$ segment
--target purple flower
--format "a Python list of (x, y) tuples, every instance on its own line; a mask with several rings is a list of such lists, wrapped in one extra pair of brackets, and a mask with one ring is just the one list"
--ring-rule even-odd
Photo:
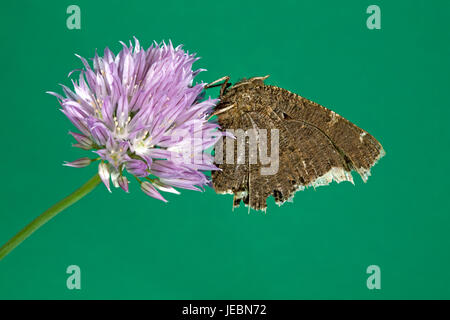
[(182, 50), (181, 46), (174, 48), (171, 43), (158, 45), (154, 43), (145, 51), (140, 45), (136, 38), (134, 45), (121, 43), (123, 47), (116, 57), (107, 47), (102, 57), (95, 55), (92, 69), (86, 59), (79, 57), (83, 64), (78, 81), (72, 79), (73, 91), (66, 86), (62, 86), (65, 97), (53, 92), (48, 92), (57, 97), (62, 107), (62, 111), (80, 132), (70, 132), (77, 142), (74, 146), (86, 150), (90, 150), (99, 155), (97, 159), (82, 158), (65, 164), (69, 166), (82, 167), (100, 159), (99, 174), (106, 187), (110, 190), (110, 180), (115, 187), (120, 187), (127, 192), (129, 182), (125, 175), (126, 172), (136, 177), (145, 193), (155, 198), (165, 201), (157, 190), (174, 193), (179, 193), (174, 187), (196, 190), (211, 183), (203, 171), (216, 170), (213, 159), (205, 150), (210, 147), (223, 135), (217, 123), (207, 121), (217, 101), (210, 98), (203, 100), (205, 83), (193, 84), (193, 78), (204, 69), (192, 70), (192, 65), (198, 58)]

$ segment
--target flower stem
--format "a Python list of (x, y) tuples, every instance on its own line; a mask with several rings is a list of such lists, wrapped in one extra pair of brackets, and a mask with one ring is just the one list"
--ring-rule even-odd
[(98, 174), (97, 174), (88, 181), (78, 189), (68, 196), (55, 204), (35, 219), (12, 238), (4, 245), (0, 249), (0, 260), (1, 260), (35, 231), (59, 213), (82, 198), (91, 191), (99, 184), (101, 180)]

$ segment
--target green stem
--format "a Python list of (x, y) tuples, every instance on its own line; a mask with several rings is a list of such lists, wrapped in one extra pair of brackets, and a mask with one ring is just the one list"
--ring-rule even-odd
[(59, 213), (68, 207), (82, 198), (91, 191), (99, 184), (101, 180), (98, 174), (93, 177), (78, 189), (68, 196), (52, 206), (35, 219), (12, 238), (4, 245), (0, 249), (0, 260), (1, 260), (35, 231)]

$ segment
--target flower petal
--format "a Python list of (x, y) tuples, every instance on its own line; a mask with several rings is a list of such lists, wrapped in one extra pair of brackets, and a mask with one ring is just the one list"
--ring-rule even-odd
[(92, 160), (90, 158), (84, 157), (82, 158), (81, 158), (71, 162), (66, 162), (62, 165), (71, 167), (80, 168), (85, 167), (91, 164)]
[(98, 173), (101, 179), (107, 188), (109, 192), (111, 192), (110, 185), (110, 173), (108, 167), (108, 165), (102, 161), (99, 163)]
[(128, 193), (129, 191), (129, 183), (128, 179), (124, 176), (120, 176), (118, 179), (119, 186), (126, 192)]
[(180, 194), (181, 193), (172, 187), (166, 184), (165, 184), (158, 180), (155, 180), (151, 182), (156, 188), (162, 191), (176, 194)]
[(167, 202), (167, 200), (163, 198), (161, 194), (156, 190), (150, 182), (145, 181), (141, 183), (141, 188), (143, 192), (152, 197), (158, 199), (162, 201)]
[(130, 159), (126, 164), (126, 168), (129, 173), (138, 177), (145, 177), (149, 174), (147, 170), (148, 168), (147, 164), (143, 161), (135, 159)]

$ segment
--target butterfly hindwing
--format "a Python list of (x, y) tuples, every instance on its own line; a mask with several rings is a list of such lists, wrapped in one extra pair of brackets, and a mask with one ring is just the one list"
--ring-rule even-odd
[[(292, 197), (295, 192), (309, 186), (328, 185), (332, 180), (353, 182), (351, 170), (355, 170), (366, 180), (370, 173), (370, 168), (385, 154), (380, 143), (368, 133), (332, 111), (302, 97), (281, 88), (266, 85), (261, 81), (249, 81), (239, 83), (226, 90), (217, 109), (230, 108), (225, 112), (218, 114), (218, 122), (223, 130), (232, 131), (236, 136), (234, 143), (223, 143), (223, 159), (216, 164), (222, 170), (213, 172), (213, 186), (217, 193), (234, 193), (234, 205), (238, 206), (240, 201), (257, 210), (265, 210), (267, 198), (272, 195), (279, 205)], [(250, 151), (256, 142), (260, 148), (264, 140), (267, 154), (272, 155), (278, 151), (278, 156), (272, 160), (278, 162), (269, 164), (261, 162), (261, 155), (258, 149), (257, 158), (249, 159)], [(252, 130), (258, 133), (255, 141), (244, 135)], [(225, 158), (227, 147), (232, 149), (232, 162)], [(272, 150), (272, 139), (277, 139), (277, 150)], [(262, 168), (266, 168), (266, 172), (262, 174)], [(268, 167), (277, 169), (271, 172)], [(237, 135), (239, 128), (241, 136)]]

